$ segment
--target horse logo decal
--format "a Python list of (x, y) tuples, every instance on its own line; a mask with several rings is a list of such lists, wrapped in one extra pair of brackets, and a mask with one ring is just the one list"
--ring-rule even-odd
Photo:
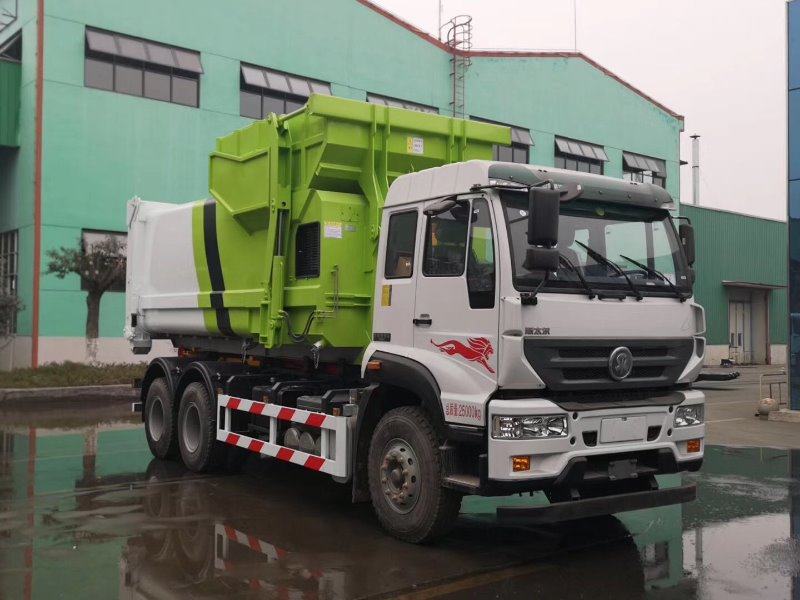
[(467, 338), (468, 346), (456, 340), (449, 340), (445, 341), (440, 344), (435, 342), (431, 338), (431, 343), (444, 353), (451, 356), (458, 355), (470, 362), (476, 362), (480, 364), (490, 373), (495, 373), (488, 361), (494, 350), (490, 341), (486, 337)]

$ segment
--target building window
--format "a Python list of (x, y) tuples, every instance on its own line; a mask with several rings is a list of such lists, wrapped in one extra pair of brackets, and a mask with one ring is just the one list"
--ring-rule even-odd
[(504, 126), (511, 128), (511, 146), (493, 145), (493, 160), (497, 161), (518, 163), (523, 164), (529, 164), (530, 160), (530, 147), (534, 145), (530, 130), (521, 127), (477, 117), (471, 117), (472, 120)]
[(160, 44), (119, 34), (86, 28), (84, 83), (88, 87), (111, 91), (194, 107), (199, 107), (199, 79), (203, 71), (199, 52)]
[(598, 145), (560, 137), (555, 137), (555, 168), (598, 174), (603, 174), (604, 164), (608, 159), (603, 147)]
[(8, 40), (0, 45), (0, 59), (17, 62), (21, 61), (22, 53), (22, 36), (20, 31)]
[(241, 64), (240, 77), (240, 115), (248, 118), (261, 119), (272, 113), (283, 115), (294, 111), (300, 108), (305, 104), (312, 93), (331, 95), (330, 84), (256, 66)]
[[(0, 284), (3, 294), (9, 296), (17, 296), (18, 282), (18, 231), (14, 230), (0, 233)], [(16, 312), (3, 326), (3, 331), (0, 331), (0, 335), (6, 336), (16, 333)]]
[[(113, 240), (117, 242), (117, 247), (118, 255), (107, 255), (107, 260), (117, 258), (124, 261), (126, 257), (127, 234), (113, 231), (93, 230), (83, 230), (81, 238), (81, 248), (84, 254), (89, 254), (96, 250), (95, 245)], [(123, 275), (106, 290), (110, 292), (125, 292), (125, 279)], [(81, 284), (81, 291), (87, 291), (89, 287), (86, 282), (82, 277)], [(104, 261), (99, 261), (99, 264)]]
[(408, 101), (381, 95), (368, 93), (367, 96), (367, 102), (374, 104), (382, 105), (392, 107), (405, 109), (434, 114), (439, 114), (440, 110), (436, 107)]
[(623, 152), (623, 178), (626, 180), (645, 183), (652, 183), (663, 188), (666, 188), (666, 164), (664, 160), (654, 158), (627, 152)]

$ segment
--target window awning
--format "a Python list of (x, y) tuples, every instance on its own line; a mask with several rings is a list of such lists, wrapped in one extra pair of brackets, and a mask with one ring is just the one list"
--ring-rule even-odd
[(664, 160), (644, 156), (628, 152), (623, 152), (623, 160), (626, 167), (633, 170), (642, 171), (650, 171), (659, 175), (666, 175), (666, 165)]
[(307, 98), (313, 93), (331, 95), (330, 84), (251, 65), (241, 64), (241, 70), (242, 78), (247, 85), (282, 93), (291, 94)]
[(428, 113), (433, 114), (439, 114), (439, 109), (435, 107), (417, 103), (379, 95), (375, 94), (367, 94), (367, 100), (369, 103), (376, 104)]
[(527, 129), (514, 126), (510, 126), (511, 132), (512, 143), (530, 146), (534, 145), (532, 137), (529, 130)]
[(608, 161), (607, 154), (602, 146), (590, 143), (559, 137), (555, 137), (555, 143), (560, 153), (586, 159), (604, 161)]
[(509, 124), (473, 116), (469, 118), (476, 121), (509, 127), (511, 130), (511, 136), (512, 144), (531, 146), (535, 145), (529, 129)]
[(759, 290), (777, 290), (786, 288), (786, 285), (780, 284), (773, 284), (752, 282), (740, 281), (723, 280), (722, 285), (727, 288), (739, 288)]
[(87, 45), (91, 51), (155, 64), (200, 74), (203, 70), (199, 52), (173, 47), (119, 34), (87, 28), (86, 33)]

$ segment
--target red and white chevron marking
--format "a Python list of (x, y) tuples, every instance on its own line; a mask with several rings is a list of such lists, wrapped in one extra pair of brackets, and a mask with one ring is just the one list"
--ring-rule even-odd
[[(294, 587), (285, 583), (276, 583), (257, 578), (241, 576), (252, 573), (253, 567), (251, 563), (238, 564), (227, 559), (228, 553), (227, 543), (219, 544), (215, 543), (215, 568), (238, 577), (248, 585), (250, 589), (268, 591), (277, 598), (318, 599), (319, 589), (305, 589)], [(278, 547), (255, 536), (247, 534), (229, 525), (215, 523), (215, 534), (224, 538), (229, 541), (242, 545), (259, 554), (266, 556), (270, 563), (286, 559), (289, 554), (285, 549)], [(294, 562), (284, 562), (281, 567), (307, 581), (314, 581), (320, 585), (325, 574), (324, 570), (310, 569)]]
[[(298, 409), (263, 403), (226, 395), (218, 395), (218, 405), (226, 410), (225, 423), (229, 425), (232, 421), (230, 413), (234, 410), (264, 416), (270, 418), (270, 431), (278, 431), (277, 420), (287, 421), (318, 428), (322, 439), (323, 456), (313, 455), (278, 444), (230, 431), (218, 425), (217, 432), (217, 440), (221, 442), (321, 472), (340, 477), (348, 477), (350, 466), (348, 458), (350, 433), (348, 427), (348, 417), (336, 416)], [(333, 439), (333, 448), (328, 441)]]
[(307, 425), (319, 428), (334, 429), (336, 417), (315, 412), (259, 402), (231, 396), (221, 395), (217, 397), (220, 406), (249, 413), (266, 416)]
[(220, 436), (218, 431), (218, 440), (254, 452), (305, 467), (315, 471), (319, 471), (336, 475), (333, 465), (334, 461), (310, 454), (246, 436), (242, 434), (230, 433)]
[(245, 533), (230, 526), (217, 523), (215, 529), (217, 535), (221, 535), (230, 540), (248, 547), (252, 550), (266, 556), (270, 560), (281, 560), (287, 557), (288, 552), (285, 550), (256, 537)]

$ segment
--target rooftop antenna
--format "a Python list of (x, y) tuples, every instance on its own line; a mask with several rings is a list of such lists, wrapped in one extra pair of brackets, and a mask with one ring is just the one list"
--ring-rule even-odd
[(443, 25), (440, 29), (440, 37), (442, 30), (446, 31), (444, 42), (450, 48), (451, 56), (451, 82), (452, 96), (450, 104), (453, 117), (465, 118), (466, 112), (466, 72), (471, 64), (470, 51), (472, 47), (472, 17), (468, 15), (458, 15)]
[(577, 33), (578, 35), (577, 28), (578, 30), (577, 21), (577, 0), (573, 0), (573, 13), (574, 19), (573, 17), (574, 33), (574, 50), (577, 54)]
[(442, 29), (443, 7), (443, 0), (438, 0), (438, 40), (442, 42)]
[(696, 206), (699, 205), (700, 187), (700, 135), (697, 134), (690, 136), (692, 140), (692, 160), (691, 164), (692, 172), (692, 204)]

